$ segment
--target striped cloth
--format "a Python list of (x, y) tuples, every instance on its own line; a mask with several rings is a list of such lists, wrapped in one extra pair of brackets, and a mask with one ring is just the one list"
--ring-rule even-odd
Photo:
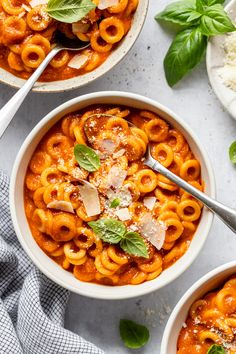
[(8, 197), (9, 182), (7, 177), (0, 171), (0, 354), (55, 354), (59, 353), (68, 354), (78, 353), (83, 354), (104, 354), (104, 352), (85, 340), (79, 336), (63, 328), (65, 310), (67, 302), (69, 296), (69, 292), (53, 283), (37, 269), (31, 263), (19, 244), (12, 225), (9, 212)]

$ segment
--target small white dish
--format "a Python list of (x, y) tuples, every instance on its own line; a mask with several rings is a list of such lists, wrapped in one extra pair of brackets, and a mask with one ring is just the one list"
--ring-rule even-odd
[(164, 106), (148, 98), (133, 93), (109, 91), (107, 92), (98, 92), (78, 97), (67, 102), (56, 108), (38, 123), (25, 140), (17, 156), (12, 172), (10, 188), (10, 204), (11, 214), (15, 231), (22, 246), (32, 261), (45, 275), (56, 283), (71, 291), (81, 295), (95, 298), (111, 300), (130, 298), (146, 294), (161, 288), (173, 281), (185, 271), (194, 261), (201, 250), (208, 236), (213, 219), (213, 214), (205, 207), (199, 224), (190, 246), (184, 256), (179, 259), (176, 263), (166, 270), (156, 279), (138, 285), (116, 286), (107, 286), (90, 283), (82, 282), (76, 279), (72, 273), (68, 272), (62, 268), (45, 254), (37, 244), (32, 235), (25, 215), (24, 204), (24, 181), (27, 167), (33, 153), (40, 140), (53, 125), (66, 114), (96, 104), (112, 104), (123, 105), (145, 110), (150, 110), (159, 115), (183, 133), (194, 154), (200, 162), (202, 170), (202, 177), (205, 183), (205, 190), (208, 195), (215, 198), (215, 182), (212, 168), (206, 152), (201, 143), (189, 126), (180, 118), (174, 113)]
[(177, 354), (177, 342), (179, 335), (181, 329), (186, 320), (190, 308), (193, 303), (198, 299), (199, 299), (207, 293), (221, 285), (221, 283), (232, 275), (236, 273), (236, 261), (231, 262), (221, 266), (208, 273), (194, 284), (185, 294), (178, 303), (175, 307), (168, 321), (163, 335), (160, 354)]
[[(227, 34), (223, 35), (217, 36), (211, 38), (208, 43), (206, 59), (208, 75), (212, 88), (220, 101), (225, 108), (234, 119), (236, 119), (236, 91), (233, 90), (225, 85), (222, 79), (219, 74), (219, 70), (223, 67), (224, 63), (225, 54), (224, 47), (224, 42)], [(236, 20), (236, 0), (232, 0), (225, 8), (226, 11), (229, 15), (232, 20)]]
[[(141, 31), (145, 21), (148, 9), (149, 0), (140, 0), (132, 22), (132, 25), (128, 33), (116, 48), (110, 55), (104, 63), (94, 70), (86, 74), (75, 77), (70, 79), (57, 81), (47, 82), (37, 82), (32, 90), (35, 92), (49, 93), (52, 92), (61, 92), (70, 90), (78, 88), (90, 83), (99, 78), (105, 74), (109, 71), (123, 59), (132, 47), (136, 41)], [(15, 88), (20, 88), (24, 83), (26, 81), (18, 77), (1, 68), (0, 69), (0, 82), (7, 84)]]

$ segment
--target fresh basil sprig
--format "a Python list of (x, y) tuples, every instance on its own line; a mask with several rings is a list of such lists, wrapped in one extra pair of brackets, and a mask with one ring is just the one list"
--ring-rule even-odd
[(77, 144), (74, 148), (74, 155), (77, 162), (79, 163), (80, 167), (84, 168), (87, 171), (92, 172), (97, 171), (100, 167), (100, 159), (99, 157), (93, 149), (85, 145), (81, 144)]
[(221, 345), (217, 345), (215, 344), (213, 345), (209, 348), (209, 349), (206, 354), (226, 354), (225, 350), (224, 349)]
[(125, 319), (121, 319), (120, 321), (120, 325), (119, 326), (121, 339), (122, 339), (126, 347), (130, 348), (131, 349), (137, 349), (143, 347), (148, 341), (150, 336), (149, 331), (145, 326), (136, 323), (130, 320)]
[(167, 81), (171, 87), (172, 86), (175, 85), (185, 74), (195, 67), (200, 60), (204, 53), (206, 47), (207, 41), (206, 37), (200, 32), (198, 28), (193, 29), (195, 30), (189, 29), (180, 32), (175, 38), (172, 43), (164, 60), (164, 68)]
[(59, 21), (66, 23), (71, 23), (79, 21), (85, 17), (88, 13), (96, 7), (92, 0), (49, 0), (48, 4), (47, 5), (47, 11), (50, 16), (51, 17)]
[(236, 141), (234, 141), (231, 145), (229, 149), (229, 155), (230, 159), (233, 164), (236, 164)]
[(162, 21), (171, 22), (180, 25), (182, 29), (173, 41), (168, 51), (164, 60), (164, 65), (165, 73), (168, 84), (172, 87), (186, 75), (191, 70), (199, 63), (205, 51), (209, 37), (212, 36), (234, 31), (236, 30), (234, 25), (222, 6), (224, 0), (180, 0), (169, 5), (159, 14), (154, 18), (158, 21)]
[(122, 249), (129, 254), (141, 257), (148, 258), (148, 252), (147, 247), (142, 237), (138, 233), (134, 232), (128, 232), (124, 224), (116, 219), (111, 218), (109, 219), (102, 219), (95, 221), (88, 222), (88, 224), (93, 230), (96, 235), (105, 242), (112, 244), (119, 244)]

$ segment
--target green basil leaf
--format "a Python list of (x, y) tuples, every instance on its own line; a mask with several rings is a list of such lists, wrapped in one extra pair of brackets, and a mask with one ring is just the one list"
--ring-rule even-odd
[(85, 145), (81, 144), (77, 144), (74, 148), (74, 155), (77, 162), (79, 163), (80, 167), (84, 168), (87, 171), (92, 172), (97, 171), (100, 167), (100, 159), (99, 157), (93, 149)]
[(105, 242), (112, 244), (116, 244), (119, 243), (124, 236), (126, 231), (126, 229), (125, 225), (121, 222), (111, 218), (112, 219), (101, 219), (97, 221), (92, 221), (87, 223), (93, 230), (96, 235)]
[(89, 12), (95, 8), (96, 8), (96, 5), (91, 1), (93, 0), (49, 0), (48, 4), (47, 5), (47, 11), (50, 16), (55, 19), (62, 22), (67, 23), (71, 23), (79, 21), (85, 17)]
[(176, 84), (179, 80), (199, 63), (205, 51), (207, 44), (207, 38), (200, 32), (198, 28), (194, 28), (190, 29), (187, 29), (179, 33), (175, 38), (170, 47), (164, 60), (164, 66), (166, 78), (169, 85), (172, 86)]
[(230, 159), (233, 164), (236, 164), (236, 141), (234, 141), (231, 145), (229, 149), (229, 155)]
[(175, 23), (186, 26), (191, 24), (191, 25), (195, 24), (200, 21), (196, 21), (201, 17), (201, 13), (200, 13), (196, 11), (195, 0), (184, 0), (176, 2), (175, 2), (167, 6), (164, 11), (156, 15), (155, 19), (158, 20), (162, 20)]
[(111, 201), (110, 208), (115, 208), (119, 206), (121, 201), (120, 200), (119, 198), (115, 198), (112, 202)]
[(201, 33), (207, 36), (211, 36), (234, 31), (236, 29), (231, 20), (227, 14), (224, 10), (221, 4), (215, 4), (215, 5), (205, 8), (202, 16), (200, 22), (200, 29)]
[(148, 252), (146, 244), (144, 241), (144, 240), (138, 233), (134, 232), (129, 232), (127, 233), (126, 233), (124, 238), (122, 239), (120, 243), (120, 247), (126, 252), (129, 254), (136, 256), (147, 258), (148, 258)]
[(217, 345), (215, 344), (213, 345), (209, 348), (209, 349), (206, 354), (226, 354), (225, 350), (224, 349), (221, 345)]
[(137, 349), (142, 347), (148, 342), (150, 335), (149, 336), (149, 331), (146, 327), (136, 323), (130, 320), (125, 319), (121, 319), (119, 327), (121, 339), (122, 339), (126, 347), (133, 349)]
[[(196, 3), (202, 2), (200, 3), (202, 3), (202, 6), (209, 6), (207, 7), (217, 4), (222, 4), (226, 1), (224, 0), (196, 0)], [(198, 8), (198, 4), (197, 3), (197, 8)]]

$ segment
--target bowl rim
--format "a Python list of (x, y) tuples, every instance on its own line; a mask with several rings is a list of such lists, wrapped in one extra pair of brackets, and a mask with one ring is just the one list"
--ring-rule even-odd
[[(175, 306), (169, 318), (167, 323), (162, 337), (161, 348), (160, 354), (170, 354), (167, 350), (169, 339), (171, 335), (171, 330), (179, 314), (179, 313), (185, 304), (192, 296), (198, 290), (211, 280), (212, 280), (218, 275), (223, 272), (232, 268), (236, 268), (236, 261), (230, 261), (232, 262), (225, 263), (215, 268), (207, 273), (195, 282), (184, 294)], [(176, 353), (171, 353), (171, 354), (175, 354)]]
[[(137, 23), (137, 27), (136, 31), (132, 30), (132, 25), (130, 30), (115, 49), (105, 61), (104, 63), (103, 63), (92, 71), (85, 74), (76, 76), (69, 79), (47, 82), (39, 82), (37, 81), (35, 85), (32, 89), (33, 92), (42, 93), (59, 93), (81, 88), (88, 84), (90, 84), (109, 72), (125, 58), (136, 42), (138, 38), (142, 31), (147, 15), (149, 7), (149, 0), (140, 0), (138, 7), (134, 15), (133, 22), (136, 18), (136, 14), (140, 14), (139, 20)], [(16, 89), (20, 89), (27, 80), (18, 77), (4, 69), (0, 67), (0, 83), (5, 84), (11, 87)], [(62, 85), (66, 83), (71, 85), (66, 88)], [(86, 78), (86, 80), (83, 80), (81, 84), (79, 78)], [(5, 73), (6, 77), (2, 77)], [(139, 6), (142, 10), (139, 11)], [(12, 79), (8, 80), (10, 76)], [(59, 89), (57, 87), (59, 83)], [(117, 53), (117, 56), (114, 55)]]
[[(144, 295), (159, 289), (174, 281), (178, 277), (191, 265), (198, 255), (204, 244), (209, 233), (213, 220), (213, 213), (207, 211), (204, 227), (204, 236), (198, 248), (193, 250), (189, 255), (188, 266), (182, 265), (175, 272), (171, 272), (168, 278), (152, 286), (143, 285), (151, 282), (146, 282), (135, 286), (135, 293), (127, 291), (117, 292), (113, 292), (105, 291), (105, 295), (99, 292), (89, 293), (76, 287), (66, 284), (58, 278), (37, 260), (21, 233), (17, 218), (17, 214), (15, 206), (15, 188), (17, 184), (16, 178), (27, 147), (36, 137), (39, 132), (56, 116), (67, 110), (72, 106), (82, 103), (89, 100), (100, 100), (110, 98), (125, 99), (127, 98), (134, 101), (148, 105), (162, 111), (168, 115), (185, 130), (192, 139), (199, 150), (203, 161), (204, 161), (209, 179), (210, 195), (215, 198), (215, 181), (212, 167), (207, 153), (201, 144), (198, 138), (189, 126), (177, 115), (173, 111), (156, 101), (141, 95), (134, 93), (115, 91), (101, 91), (79, 96), (64, 103), (57, 107), (46, 115), (33, 129), (26, 138), (21, 147), (17, 155), (12, 171), (10, 183), (10, 210), (14, 228), (19, 241), (24, 250), (35, 265), (49, 278), (61, 286), (75, 293), (89, 297), (99, 299), (114, 300), (118, 300), (131, 298)], [(131, 284), (126, 286), (113, 286), (112, 289), (123, 289), (133, 287)]]

